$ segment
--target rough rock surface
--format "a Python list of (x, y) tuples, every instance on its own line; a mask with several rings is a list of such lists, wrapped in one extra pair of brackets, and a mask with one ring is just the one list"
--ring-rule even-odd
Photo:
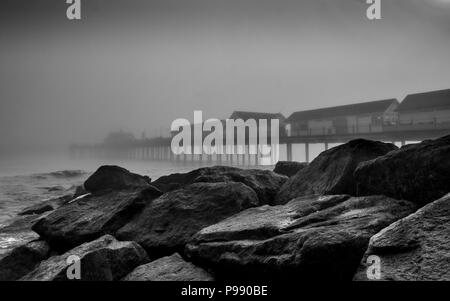
[(251, 208), (220, 222), (200, 230), (186, 246), (186, 254), (195, 264), (214, 271), (218, 279), (279, 279), (318, 280), (351, 280), (367, 247), (370, 237), (395, 221), (409, 214), (415, 210), (414, 204), (381, 196), (362, 197), (358, 198), (341, 195), (337, 196), (305, 197), (295, 199), (285, 205)]
[(268, 170), (246, 169), (241, 169), (233, 167), (219, 166), (212, 167), (207, 167), (194, 170), (188, 173), (179, 173), (161, 177), (151, 184), (165, 192), (171, 191), (193, 183), (204, 182), (237, 182), (245, 184), (255, 191), (262, 204), (271, 204), (275, 196), (281, 187), (286, 182), (287, 177), (280, 175)]
[(213, 281), (213, 277), (206, 271), (184, 260), (179, 254), (175, 253), (173, 255), (161, 258), (147, 264), (139, 266), (123, 279), (125, 281)]
[(450, 135), (439, 139), (425, 141), (418, 144), (404, 146), (400, 149), (378, 158), (364, 163), (359, 166), (355, 172), (355, 177), (357, 180), (357, 190), (358, 195), (384, 194), (396, 198), (409, 200), (417, 203), (423, 205), (439, 198), (450, 192)]
[(255, 192), (247, 186), (241, 183), (230, 182), (222, 183), (196, 183), (165, 194), (148, 204), (144, 210), (118, 231), (116, 235), (118, 239), (135, 241), (142, 245), (153, 258), (169, 255), (175, 252), (182, 252), (187, 241), (197, 232), (201, 229), (248, 208), (260, 205)]
[(110, 235), (106, 235), (96, 240), (83, 244), (73, 249), (62, 255), (51, 257), (43, 262), (32, 271), (21, 279), (28, 281), (42, 281), (69, 280), (67, 277), (67, 269), (75, 263), (68, 262), (68, 258), (73, 255), (79, 258), (81, 274), (81, 280), (88, 281), (101, 281), (120, 280), (137, 266), (148, 262), (148, 257), (144, 250), (136, 242), (120, 242)]
[(44, 259), (48, 258), (50, 251), (48, 244), (44, 241), (33, 241), (17, 247), (6, 253), (0, 254), (0, 281), (13, 281), (22, 277), (31, 271)]
[(284, 175), (288, 177), (292, 177), (293, 176), (299, 171), (305, 168), (308, 164), (308, 163), (301, 162), (287, 161), (279, 161), (275, 166), (275, 167), (273, 171), (278, 174)]
[(89, 192), (96, 192), (104, 190), (119, 190), (139, 188), (144, 188), (149, 185), (150, 179), (146, 177), (130, 172), (122, 167), (116, 166), (111, 166), (105, 165), (98, 168), (96, 172), (87, 179), (84, 184), (84, 188)]
[(120, 191), (110, 191), (106, 193), (98, 195), (89, 195), (61, 207), (51, 213), (37, 222), (32, 228), (36, 232), (43, 238), (49, 242), (53, 249), (60, 251), (66, 251), (84, 242), (90, 241), (99, 237), (105, 234), (114, 234), (116, 230), (124, 225), (147, 204), (157, 197), (161, 195), (161, 191), (151, 186), (147, 186), (149, 187), (142, 190)]
[[(374, 273), (370, 273), (371, 269), (367, 269), (375, 263), (368, 257), (374, 255), (380, 259), (380, 280), (418, 281), (441, 280), (450, 281), (450, 193), (442, 198), (425, 206), (414, 213), (392, 224), (375, 235), (371, 238), (369, 246), (354, 280), (375, 280)], [(369, 278), (367, 274), (369, 270)]]
[(356, 195), (356, 180), (353, 174), (359, 163), (376, 158), (396, 149), (396, 145), (360, 139), (357, 139), (323, 152), (306, 167), (288, 180), (282, 187), (276, 197), (275, 204), (284, 204), (297, 197), (308, 195), (345, 194)]

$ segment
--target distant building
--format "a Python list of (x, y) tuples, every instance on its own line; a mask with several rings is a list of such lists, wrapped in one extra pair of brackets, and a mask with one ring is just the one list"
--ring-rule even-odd
[(268, 134), (268, 136), (270, 136), (271, 124), (271, 119), (275, 119), (279, 120), (280, 137), (285, 136), (286, 134), (285, 130), (285, 126), (286, 118), (280, 113), (265, 113), (261, 112), (239, 111), (234, 111), (229, 118), (233, 120), (242, 119), (244, 122), (250, 119), (254, 119), (257, 123), (258, 127), (259, 125), (259, 120), (263, 119), (267, 120)]
[(245, 121), (249, 119), (254, 119), (258, 121), (260, 119), (266, 119), (269, 121), (272, 119), (279, 119), (280, 123), (285, 121), (285, 117), (280, 113), (263, 113), (259, 112), (239, 111), (234, 111), (229, 118), (230, 119), (241, 119)]
[(286, 121), (286, 127), (288, 136), (331, 135), (382, 132), (384, 124), (394, 124), (396, 119), (396, 114), (395, 110), (399, 104), (398, 100), (394, 99), (383, 100), (354, 104), (326, 108), (304, 111), (294, 112)]
[(398, 114), (399, 125), (402, 126), (425, 125), (441, 125), (446, 124), (450, 127), (450, 89), (442, 90), (408, 95), (401, 103), (396, 110)]

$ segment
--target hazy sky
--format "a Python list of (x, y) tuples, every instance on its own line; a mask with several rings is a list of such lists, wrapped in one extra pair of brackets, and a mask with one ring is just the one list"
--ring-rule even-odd
[(158, 127), (168, 128), (174, 118), (192, 118), (194, 109), (202, 109), (208, 117), (225, 118), (234, 110), (281, 112), (288, 116), (293, 111), (394, 97), (402, 99), (406, 94), (436, 89), (450, 88), (450, 0), (382, 0), (382, 21), (367, 21), (365, 1), (353, 0), (137, 0), (82, 0), (82, 21), (67, 21), (65, 0), (2, 0), (0, 7), (0, 149), (30, 148), (44, 145), (59, 146), (74, 142), (92, 142), (103, 138), (109, 130), (127, 129), (139, 136), (144, 129), (150, 137)]

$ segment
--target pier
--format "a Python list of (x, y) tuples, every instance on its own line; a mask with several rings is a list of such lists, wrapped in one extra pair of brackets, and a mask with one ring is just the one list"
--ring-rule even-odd
[[(450, 135), (450, 123), (445, 124), (400, 126), (384, 126), (382, 131), (360, 133), (356, 130), (355, 133), (343, 134), (306, 135), (296, 136), (284, 136), (280, 137), (279, 149), (279, 159), (282, 161), (293, 161), (310, 162), (319, 152), (349, 141), (360, 138), (379, 141), (395, 143), (398, 147), (414, 142), (438, 138), (446, 135)], [(198, 155), (190, 154), (174, 155), (170, 148), (171, 141), (171, 137), (157, 137), (159, 138), (150, 139), (143, 141), (138, 141), (126, 145), (112, 146), (102, 144), (94, 145), (72, 145), (70, 149), (71, 156), (77, 158), (93, 158), (124, 159), (150, 161), (202, 162), (214, 164), (233, 165), (243, 165), (258, 166), (258, 155), (252, 155), (248, 154), (248, 149), (252, 146), (246, 145), (247, 153), (240, 155), (236, 154), (232, 155), (226, 154)]]
[[(277, 119), (279, 124), (279, 144), (272, 145), (273, 155), (281, 161), (289, 161), (310, 162), (321, 152), (338, 145), (358, 138), (393, 143), (400, 147), (408, 144), (441, 137), (450, 134), (450, 89), (408, 95), (401, 103), (395, 98), (311, 110), (294, 112), (287, 119), (281, 113), (269, 113), (234, 111), (229, 119), (246, 121), (251, 119), (258, 121), (262, 119), (269, 120)], [(103, 143), (96, 145), (71, 145), (70, 152), (73, 157), (93, 157), (141, 160), (156, 160), (186, 162), (200, 162), (210, 164), (235, 165), (245, 165), (254, 166), (261, 165), (262, 156), (258, 154), (250, 154), (249, 149), (254, 149), (256, 145), (249, 145), (248, 138), (244, 145), (226, 146), (226, 141), (222, 142), (225, 148), (233, 147), (234, 154), (187, 154), (175, 155), (171, 149), (172, 136), (176, 133), (171, 133), (165, 137), (135, 139), (133, 135), (121, 132), (111, 134)], [(235, 154), (238, 147), (245, 150), (244, 154)]]

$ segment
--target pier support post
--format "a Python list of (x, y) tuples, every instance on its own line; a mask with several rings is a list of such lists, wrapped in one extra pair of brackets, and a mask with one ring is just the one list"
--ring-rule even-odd
[(292, 143), (287, 143), (286, 147), (287, 157), (287, 161), (292, 161)]
[(309, 160), (309, 143), (305, 143), (305, 159), (306, 163), (307, 163), (311, 162)]
[(260, 150), (259, 145), (257, 148), (255, 160), (255, 166), (259, 166), (260, 164)]

